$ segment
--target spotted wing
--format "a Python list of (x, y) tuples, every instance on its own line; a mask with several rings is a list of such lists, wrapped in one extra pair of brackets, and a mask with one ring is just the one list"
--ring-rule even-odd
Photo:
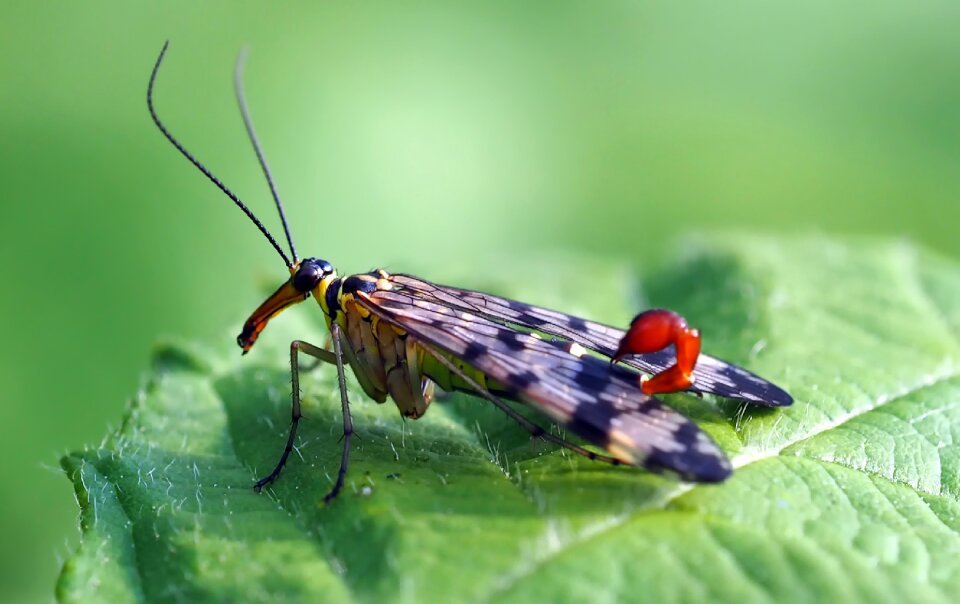
[[(396, 274), (391, 276), (391, 281), (397, 289), (417, 298), (477, 314), (495, 322), (521, 326), (568, 340), (608, 357), (612, 357), (625, 333), (619, 329), (559, 312), (480, 292), (434, 284), (409, 275)], [(694, 371), (694, 383), (691, 390), (718, 395), (759, 405), (778, 407), (792, 405), (793, 399), (786, 391), (741, 367), (701, 353)], [(642, 355), (633, 355), (620, 362), (650, 374), (658, 373), (674, 363), (674, 353), (672, 347), (666, 350)]]
[(358, 302), (380, 318), (401, 328), (424, 344), (468, 363), (496, 382), (514, 398), (526, 402), (589, 441), (602, 446), (624, 462), (657, 470), (670, 470), (691, 481), (716, 482), (725, 479), (732, 472), (729, 462), (713, 441), (690, 420), (639, 390), (636, 374), (588, 354), (578, 354), (563, 342), (542, 339), (531, 333), (506, 326), (473, 312), (413, 296), (406, 292), (380, 290), (358, 294)]

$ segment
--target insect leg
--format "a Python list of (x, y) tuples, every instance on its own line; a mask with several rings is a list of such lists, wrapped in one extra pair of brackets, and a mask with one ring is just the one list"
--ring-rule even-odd
[(341, 463), (334, 486), (324, 498), (324, 503), (328, 503), (335, 498), (343, 487), (348, 467), (351, 438), (353, 434), (353, 426), (349, 408), (349, 403), (341, 341), (341, 329), (338, 323), (332, 323), (331, 330), (338, 375), (338, 380), (342, 407), (343, 429), (343, 446), (341, 458)]
[[(308, 365), (301, 366), (301, 371), (309, 373), (313, 371), (325, 362), (332, 364), (336, 362), (332, 359), (324, 361), (324, 360), (318, 358)], [(332, 338), (329, 334), (325, 339), (322, 350), (330, 352), (332, 347)]]
[(624, 463), (619, 459), (611, 456), (596, 453), (550, 433), (540, 426), (526, 418), (512, 408), (505, 402), (485, 388), (444, 356), (421, 342), (423, 349), (453, 373), (462, 379), (479, 395), (489, 401), (528, 431), (533, 436), (562, 447), (590, 459), (616, 465)]
[(661, 309), (653, 309), (638, 314), (632, 321), (629, 329), (620, 342), (611, 362), (615, 362), (627, 355), (657, 352), (673, 344), (676, 352), (676, 363), (649, 378), (643, 376), (640, 381), (642, 391), (648, 395), (673, 392), (687, 389), (693, 382), (693, 371), (699, 355), (701, 342), (699, 330), (690, 328), (682, 316), (674, 312)]
[(290, 349), (292, 395), (291, 424), (286, 445), (278, 463), (270, 473), (256, 482), (253, 488), (258, 492), (277, 478), (281, 472), (293, 448), (299, 422), (302, 417), (300, 401), (299, 375), (300, 371), (299, 362), (299, 351), (310, 355), (323, 362), (338, 364), (339, 358), (333, 353), (322, 349), (304, 341), (296, 340), (291, 342)]

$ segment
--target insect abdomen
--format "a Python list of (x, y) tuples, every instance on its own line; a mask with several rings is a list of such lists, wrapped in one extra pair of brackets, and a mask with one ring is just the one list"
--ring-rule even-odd
[[(393, 399), (403, 416), (415, 419), (423, 415), (432, 400), (434, 382), (447, 391), (473, 392), (471, 385), (452, 372), (424, 350), (418, 341), (404, 331), (374, 316), (354, 299), (356, 290), (375, 289), (378, 275), (372, 273), (345, 278), (343, 286), (338, 288), (336, 320), (340, 323), (347, 341), (343, 343), (347, 359), (364, 391), (379, 404), (385, 402), (388, 395)], [(461, 359), (452, 355), (443, 355), (471, 378), (492, 392), (503, 395), (507, 393), (501, 385)]]

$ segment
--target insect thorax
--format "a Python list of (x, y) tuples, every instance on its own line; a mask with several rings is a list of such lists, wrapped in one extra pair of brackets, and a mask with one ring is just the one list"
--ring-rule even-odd
[[(345, 357), (366, 394), (379, 403), (384, 403), (389, 395), (394, 401), (403, 416), (415, 419), (422, 416), (433, 399), (434, 382), (449, 391), (467, 389), (466, 384), (424, 350), (420, 342), (403, 329), (380, 318), (359, 302), (359, 296), (368, 296), (378, 291), (391, 291), (395, 287), (386, 271), (379, 269), (367, 273), (357, 274), (322, 282), (314, 293), (325, 313), (328, 327), (337, 322), (344, 337), (341, 343)], [(478, 382), (496, 388), (483, 374), (460, 359), (444, 353), (443, 355)]]

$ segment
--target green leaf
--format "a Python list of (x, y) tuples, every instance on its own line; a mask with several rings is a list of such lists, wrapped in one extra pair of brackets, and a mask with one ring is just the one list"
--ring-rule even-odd
[(645, 304), (675, 308), (704, 331), (706, 351), (750, 368), (787, 388), (797, 397), (794, 407), (773, 411), (675, 395), (668, 401), (696, 419), (730, 454), (737, 468), (733, 478), (719, 486), (693, 486), (634, 469), (596, 464), (535, 440), (482, 400), (457, 395), (438, 401), (421, 421), (402, 421), (392, 404), (375, 405), (350, 384), (358, 434), (345, 493), (328, 507), (321, 502), (339, 465), (341, 423), (334, 370), (324, 365), (304, 378), (306, 417), (291, 464), (268, 494), (254, 494), (250, 483), (271, 468), (284, 443), (289, 417), (288, 341), (296, 337), (323, 343), (319, 309), (297, 308), (273, 322), (252, 354), (241, 358), (228, 335), (211, 348), (177, 342), (159, 347), (147, 387), (136, 397), (122, 426), (101, 445), (63, 459), (80, 503), (83, 542), (65, 566), (57, 590), (61, 601), (243, 601), (372, 602), (685, 601), (788, 602), (815, 601), (954, 601), (960, 584), (960, 266), (903, 243), (865, 240), (844, 243), (820, 237), (780, 240), (744, 236), (690, 240), (674, 263), (641, 284), (633, 270), (612, 263), (556, 258), (549, 262), (511, 262), (510, 271), (478, 275), (426, 274), (436, 280), (477, 287), (621, 325)]

